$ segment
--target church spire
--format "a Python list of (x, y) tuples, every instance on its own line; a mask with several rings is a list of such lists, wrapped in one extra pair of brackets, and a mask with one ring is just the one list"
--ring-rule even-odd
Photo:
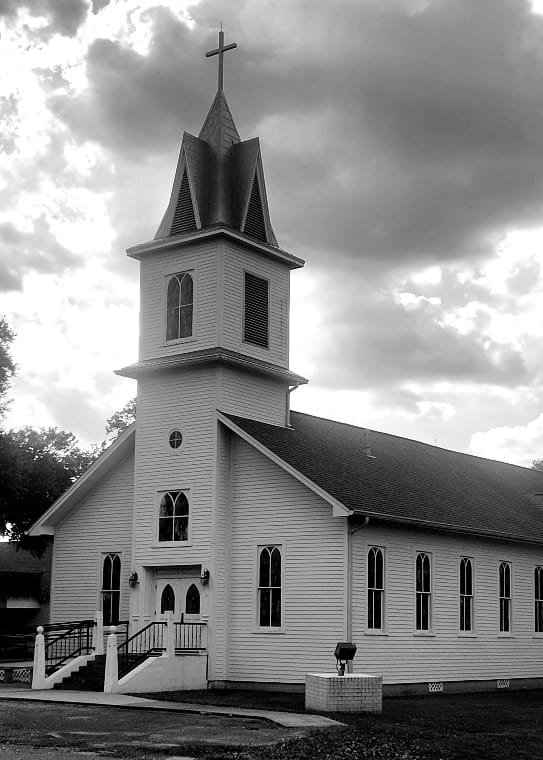
[(224, 34), (221, 27), (218, 47), (207, 52), (205, 57), (218, 56), (218, 90), (198, 136), (184, 133), (169, 205), (154, 239), (159, 239), (196, 232), (205, 228), (223, 226), (236, 230), (271, 246), (278, 246), (270, 221), (258, 137), (248, 141), (241, 141), (223, 90), (224, 80), (223, 53), (237, 47), (236, 43), (224, 44)]

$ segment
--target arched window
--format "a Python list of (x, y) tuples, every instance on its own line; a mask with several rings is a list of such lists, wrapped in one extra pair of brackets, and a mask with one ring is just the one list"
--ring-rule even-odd
[(258, 589), (259, 623), (260, 627), (280, 627), (282, 623), (281, 596), (282, 577), (281, 560), (281, 550), (279, 546), (267, 546), (259, 548), (259, 570)]
[(372, 547), (368, 550), (367, 563), (368, 572), (367, 577), (367, 611), (368, 629), (381, 630), (383, 626), (384, 602), (384, 559), (383, 550), (379, 547)]
[(186, 595), (185, 612), (189, 615), (200, 615), (200, 593), (196, 585), (193, 582), (188, 589)]
[(162, 497), (159, 508), (159, 526), (158, 535), (159, 541), (186, 541), (188, 537), (189, 505), (186, 494), (182, 491), (177, 491), (173, 492), (165, 492)]
[(119, 621), (120, 593), (121, 559), (119, 555), (114, 553), (106, 554), (103, 560), (102, 577), (102, 603), (103, 621), (105, 625), (116, 625)]
[(535, 612), (535, 633), (543, 633), (543, 567), (537, 566), (534, 572), (534, 590)]
[(430, 556), (424, 552), (418, 552), (416, 559), (416, 629), (422, 631), (429, 631), (431, 620), (431, 571)]
[(193, 316), (193, 278), (188, 272), (172, 275), (168, 283), (167, 292), (166, 341), (176, 340), (192, 336)]
[(161, 603), (160, 608), (162, 614), (169, 611), (174, 612), (175, 610), (175, 594), (173, 589), (171, 585), (167, 584), (164, 588), (161, 595)]
[(503, 561), (499, 567), (499, 586), (500, 608), (500, 632), (508, 633), (511, 629), (511, 566), (509, 562)]
[(473, 623), (473, 574), (472, 559), (463, 556), (460, 561), (460, 631), (472, 631)]

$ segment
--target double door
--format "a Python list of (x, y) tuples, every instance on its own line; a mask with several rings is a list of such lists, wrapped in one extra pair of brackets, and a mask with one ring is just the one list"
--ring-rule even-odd
[(199, 622), (201, 618), (201, 594), (199, 577), (181, 577), (173, 575), (161, 575), (157, 577), (156, 588), (155, 619), (167, 612), (172, 612), (175, 621)]

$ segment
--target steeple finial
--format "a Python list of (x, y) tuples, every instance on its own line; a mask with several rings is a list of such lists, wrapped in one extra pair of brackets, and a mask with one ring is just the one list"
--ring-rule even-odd
[(224, 34), (222, 30), (222, 21), (221, 23), (221, 29), (219, 32), (219, 43), (218, 48), (212, 50), (205, 53), (205, 57), (210, 57), (215, 55), (219, 55), (218, 80), (218, 91), (223, 92), (223, 60), (224, 52), (233, 49), (237, 47), (237, 43), (231, 43), (225, 46), (224, 43)]

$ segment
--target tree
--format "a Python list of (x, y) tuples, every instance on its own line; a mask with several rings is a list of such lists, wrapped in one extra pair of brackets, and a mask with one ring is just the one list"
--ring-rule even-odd
[(543, 459), (534, 459), (532, 463), (532, 469), (538, 470), (543, 472)]
[(15, 372), (15, 365), (10, 353), (10, 348), (15, 335), (4, 317), (0, 317), (0, 417), (5, 411), (6, 405), (5, 396), (11, 380)]
[(0, 534), (8, 536), (22, 545), (31, 543), (23, 534), (37, 518), (41, 516), (62, 493), (82, 474), (95, 458), (95, 453), (80, 449), (73, 434), (53, 428), (43, 428), (37, 430), (27, 427), (18, 431), (0, 432)]
[(102, 449), (104, 449), (116, 440), (119, 435), (131, 424), (135, 421), (136, 415), (136, 398), (131, 398), (122, 409), (116, 412), (107, 419), (105, 428), (106, 432), (106, 438), (102, 445)]

